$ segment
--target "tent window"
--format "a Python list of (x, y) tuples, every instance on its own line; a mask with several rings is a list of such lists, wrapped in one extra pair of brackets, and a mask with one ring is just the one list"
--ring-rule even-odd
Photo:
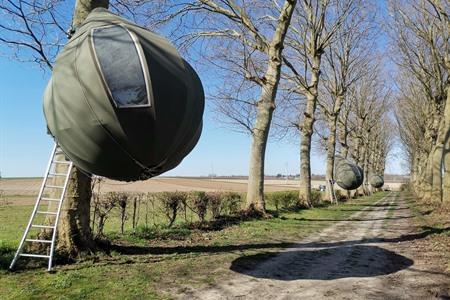
[(144, 57), (136, 38), (125, 28), (119, 25), (114, 25), (110, 26), (97, 28), (92, 29), (92, 42), (97, 64), (111, 98), (119, 108), (124, 107), (150, 106), (148, 83), (143, 66), (145, 64)]

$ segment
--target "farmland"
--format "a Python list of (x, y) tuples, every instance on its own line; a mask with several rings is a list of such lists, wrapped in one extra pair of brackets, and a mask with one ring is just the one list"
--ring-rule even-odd
[[(143, 181), (128, 183), (106, 180), (102, 186), (103, 192), (112, 191), (139, 192), (145, 193), (150, 192), (179, 191), (227, 191), (246, 192), (247, 186), (245, 179), (236, 179), (224, 178), (220, 179), (180, 177), (158, 177)], [(0, 189), (9, 200), (14, 199), (13, 203), (17, 205), (24, 205), (33, 204), (41, 183), (42, 178), (12, 178), (10, 179), (0, 179)], [(269, 192), (298, 189), (299, 180), (270, 179), (265, 181), (265, 191)], [(395, 181), (385, 183), (392, 189), (397, 191), (402, 183), (401, 181)], [(325, 180), (312, 180), (312, 187), (317, 188), (321, 185), (325, 185)]]
[[(324, 279), (327, 275), (337, 271), (336, 278), (343, 278), (349, 284), (366, 286), (376, 284), (390, 287), (381, 295), (399, 296), (397, 292), (407, 290), (411, 294), (420, 292), (425, 298), (433, 294), (445, 294), (447, 278), (442, 269), (447, 263), (445, 259), (430, 247), (430, 243), (445, 245), (442, 240), (448, 239), (446, 232), (436, 228), (420, 227), (424, 220), (413, 217), (408, 207), (412, 207), (417, 216), (421, 215), (420, 208), (412, 204), (406, 194), (378, 193), (372, 196), (350, 201), (336, 206), (325, 206), (304, 210), (281, 210), (276, 217), (268, 219), (236, 221), (215, 229), (188, 229), (181, 216), (178, 223), (172, 228), (150, 225), (155, 231), (146, 231), (142, 217), (140, 226), (133, 230), (129, 219), (123, 235), (119, 229), (120, 218), (118, 212), (112, 214), (104, 231), (111, 243), (109, 251), (98, 253), (74, 264), (58, 263), (54, 275), (45, 272), (43, 267), (34, 263), (27, 266), (19, 265), (28, 269), (13, 273), (6, 270), (31, 209), (30, 205), (1, 205), (0, 210), (0, 244), (1, 248), (0, 299), (74, 299), (107, 298), (111, 295), (118, 299), (170, 299), (174, 298), (191, 299), (214, 299), (229, 284), (235, 285), (229, 295), (249, 293), (248, 288), (258, 289), (261, 297), (273, 297), (274, 290), (260, 287), (277, 272), (277, 268), (265, 270), (265, 264), (274, 261), (281, 266), (293, 259), (299, 262), (298, 268), (321, 263), (321, 259), (341, 261), (347, 259), (350, 264), (326, 265), (310, 275), (313, 281), (306, 280), (297, 273), (289, 272), (282, 276), (295, 276), (287, 281), (277, 279), (272, 283), (278, 286), (283, 282), (293, 282), (286, 289), (294, 290), (297, 280), (303, 280), (303, 287), (298, 292), (312, 292), (319, 297), (332, 290), (348, 296), (366, 296), (373, 290), (357, 289), (357, 294), (345, 290), (339, 280)], [(309, 258), (300, 256), (308, 247), (301, 246), (309, 244), (325, 248)], [(377, 268), (372, 259), (386, 260), (395, 259), (394, 266)], [(422, 272), (432, 272), (420, 286), (414, 287), (423, 277), (412, 269), (418, 269)], [(250, 276), (257, 279), (249, 282), (241, 276)], [(362, 276), (362, 281), (355, 281), (352, 276)], [(262, 271), (265, 278), (258, 279)], [(163, 223), (161, 216), (156, 219)], [(316, 289), (318, 283), (322, 288)]]

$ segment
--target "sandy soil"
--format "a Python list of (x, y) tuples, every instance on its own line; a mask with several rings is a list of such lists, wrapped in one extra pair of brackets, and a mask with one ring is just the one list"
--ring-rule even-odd
[[(107, 179), (102, 186), (105, 191), (125, 191), (148, 192), (175, 191), (181, 191), (202, 190), (207, 191), (224, 190), (245, 192), (247, 188), (247, 181), (238, 179), (211, 179), (189, 178), (177, 178), (157, 177), (145, 181), (131, 182), (120, 182)], [(41, 178), (26, 178), (22, 179), (18, 178), (16, 179), (0, 179), (0, 189), (6, 195), (36, 195), (41, 185)], [(266, 180), (265, 185), (265, 191), (291, 190), (298, 189), (299, 185), (299, 180)], [(314, 189), (321, 185), (325, 185), (325, 181), (316, 180), (311, 182)], [(401, 183), (387, 183), (385, 184), (395, 188)]]
[[(239, 258), (232, 262), (230, 269), (234, 272), (229, 279), (214, 286), (199, 290), (187, 287), (177, 297), (181, 299), (320, 299), (328, 298), (339, 299), (448, 299), (450, 275), (443, 272), (438, 261), (431, 259), (428, 252), (426, 257), (412, 247), (416, 239), (423, 237), (412, 224), (411, 214), (404, 201), (392, 194), (363, 211), (354, 214), (350, 220), (341, 222), (324, 230), (319, 234), (303, 240), (271, 257), (262, 261), (248, 256)], [(389, 213), (391, 205), (395, 205), (393, 211)]]
[[(245, 180), (217, 180), (193, 178), (164, 178), (157, 177), (145, 181), (131, 182), (120, 182), (107, 179), (102, 185), (102, 191), (118, 191), (141, 192), (183, 191), (201, 190), (204, 191), (215, 191), (219, 190), (245, 192), (247, 188), (247, 184)], [(15, 196), (13, 200), (27, 201), (28, 196), (36, 196), (40, 187), (42, 179), (38, 178), (26, 179), (0, 179), (0, 190), (7, 196)], [(284, 184), (286, 181), (277, 181), (273, 180), (265, 185), (265, 191), (295, 190), (299, 187), (294, 184)], [(22, 198), (18, 196), (27, 196)]]
[[(157, 177), (145, 181), (131, 182), (122, 182), (106, 179), (102, 185), (102, 191), (151, 192), (176, 191), (191, 191), (195, 190), (208, 191), (228, 191), (245, 192), (247, 188), (247, 184), (245, 180), (217, 180), (193, 178), (171, 178)], [(38, 193), (42, 179), (38, 178), (25, 179), (0, 179), (0, 190), (4, 195), (8, 203), (15, 205), (30, 205), (34, 204), (35, 198)], [(284, 185), (285, 181), (278, 181), (274, 180), (265, 185), (265, 191), (295, 190), (299, 187), (296, 185)]]

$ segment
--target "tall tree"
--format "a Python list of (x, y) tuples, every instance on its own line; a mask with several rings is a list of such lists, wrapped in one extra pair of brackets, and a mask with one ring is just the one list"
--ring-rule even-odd
[[(326, 126), (328, 133), (324, 138), (326, 142), (326, 179), (327, 189), (330, 195), (334, 195), (334, 165), (336, 149), (336, 140), (338, 121), (342, 106), (347, 98), (347, 92), (350, 87), (365, 74), (370, 71), (370, 63), (376, 58), (373, 50), (375, 45), (373, 18), (368, 18), (368, 8), (363, 2), (356, 2), (354, 12), (346, 18), (336, 32), (335, 37), (329, 48), (325, 50), (324, 54), (323, 75), (322, 85), (323, 89), (322, 96), (318, 98), (319, 109)], [(339, 1), (336, 5), (341, 5)]]
[[(449, 70), (448, 66), (449, 54), (449, 24), (448, 15), (449, 5), (439, 1), (418, 0), (413, 3), (406, 1), (397, 1), (392, 3), (394, 43), (398, 52), (395, 59), (401, 73), (400, 79), (406, 82), (398, 84), (401, 88), (399, 98), (403, 98), (400, 102), (423, 102), (423, 105), (408, 106), (414, 108), (422, 107), (426, 111), (423, 138), (426, 142), (424, 147), (413, 148), (409, 150), (412, 168), (415, 173), (413, 186), (419, 195), (426, 198), (439, 201), (444, 193), (442, 184), (446, 179), (446, 172), (442, 178), (442, 167), (445, 162), (445, 156), (444, 151), (449, 125), (445, 117), (446, 113), (449, 109), (447, 103), (449, 84)], [(406, 121), (407, 111), (403, 109), (398, 109), (399, 114), (404, 114), (398, 117), (400, 126), (408, 126), (412, 129)], [(402, 128), (403, 140), (407, 141), (408, 137), (405, 128)], [(408, 141), (405, 146), (410, 147), (414, 145)], [(414, 83), (419, 85), (416, 87), (411, 85)]]
[[(0, 20), (0, 28), (4, 30), (0, 32), (0, 42), (10, 47), (10, 56), (16, 59), (38, 63), (41, 67), (51, 69), (55, 58), (64, 41), (63, 39), (69, 24), (74, 29), (80, 26), (91, 10), (97, 7), (108, 8), (109, 0), (77, 0), (71, 23), (60, 11), (61, 5), (60, 1), (48, 1), (0, 0), (0, 11), (4, 17)], [(86, 251), (91, 251), (95, 247), (92, 236), (90, 224), (91, 178), (74, 166), (72, 171), (60, 218), (60, 225), (58, 229), (58, 239), (57, 250), (64, 252), (71, 257), (75, 257)]]
[[(226, 117), (226, 122), (230, 122), (251, 135), (252, 139), (250, 154), (249, 174), (247, 194), (247, 209), (265, 214), (264, 187), (264, 168), (265, 152), (271, 124), (280, 77), (284, 44), (297, 1), (293, 0), (282, 1), (280, 6), (278, 0), (267, 3), (255, 0), (239, 2), (231, 0), (199, 0), (178, 4), (162, 0), (157, 15), (157, 19), (167, 21), (173, 38), (184, 49), (191, 47), (195, 50), (193, 56), (198, 57), (200, 51), (202, 59), (207, 61), (206, 64), (223, 74), (223, 80), (212, 96), (215, 100), (218, 111)], [(207, 54), (198, 49), (203, 47), (208, 49)]]
[(374, 136), (372, 131), (377, 125), (390, 108), (390, 90), (387, 86), (386, 88), (379, 65), (373, 68), (356, 83), (352, 92), (352, 106), (353, 114), (350, 120), (352, 129), (349, 136), (350, 143), (349, 152), (353, 160), (363, 169), (364, 175), (364, 183), (356, 194), (369, 194), (368, 183), (370, 168), (369, 158), (372, 150), (370, 147)]
[(330, 45), (333, 37), (342, 25), (345, 19), (351, 14), (354, 9), (355, 0), (338, 1), (339, 5), (333, 6), (334, 1), (326, 0), (318, 0), (314, 1), (302, 1), (296, 11), (287, 40), (288, 49), (282, 57), (287, 67), (285, 78), (292, 83), (291, 91), (299, 96), (298, 113), (299, 118), (294, 126), (300, 131), (300, 184), (299, 203), (303, 206), (307, 207), (311, 206), (311, 164), (310, 160), (313, 130), (318, 97), (319, 97), (319, 82), (321, 71), (322, 57), (326, 48)]

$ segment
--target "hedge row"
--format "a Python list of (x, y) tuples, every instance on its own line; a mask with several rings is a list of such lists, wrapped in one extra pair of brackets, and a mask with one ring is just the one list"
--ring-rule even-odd
[[(152, 219), (154, 227), (172, 227), (177, 219), (187, 224), (204, 223), (209, 220), (216, 220), (223, 216), (237, 216), (243, 206), (244, 195), (236, 192), (212, 192), (194, 191), (192, 192), (172, 192), (150, 193), (113, 192), (101, 193), (94, 193), (92, 199), (93, 213), (91, 226), (96, 236), (103, 236), (106, 221), (113, 215), (118, 216), (121, 234), (125, 232), (125, 223), (131, 219), (131, 225), (135, 232), (139, 223), (144, 221), (145, 227), (150, 227), (149, 219)], [(277, 211), (282, 210), (300, 209), (298, 191), (267, 192), (265, 196), (267, 206)], [(322, 193), (318, 191), (312, 191), (312, 205), (318, 205), (322, 200)]]

